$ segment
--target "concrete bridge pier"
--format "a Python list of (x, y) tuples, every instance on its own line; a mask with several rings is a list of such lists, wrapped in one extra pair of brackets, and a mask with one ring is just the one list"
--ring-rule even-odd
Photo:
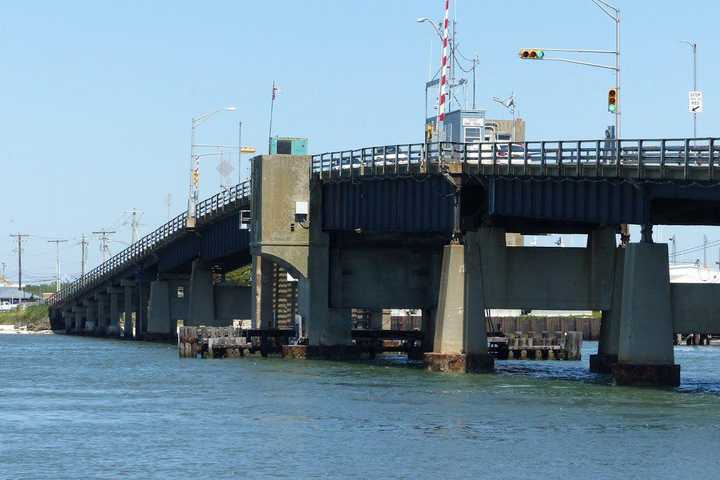
[(504, 236), (494, 235), (497, 239), (493, 238), (494, 231), (483, 229), (477, 232), (467, 232), (464, 245), (457, 243), (444, 246), (443, 253), (435, 325), (433, 351), (425, 354), (424, 360), (427, 369), (431, 371), (448, 372), (488, 372), (494, 370), (494, 360), (488, 355), (487, 336), (485, 322), (485, 300), (483, 292), (482, 279), (483, 273), (480, 260), (480, 248), (491, 247), (493, 240), (504, 241)]
[(109, 311), (108, 298), (107, 294), (103, 292), (95, 293), (95, 299), (97, 310), (97, 324), (94, 332), (98, 335), (106, 335), (109, 322)]
[(122, 293), (122, 289), (115, 287), (108, 287), (107, 292), (109, 299), (109, 322), (107, 328), (107, 335), (116, 337), (120, 335), (119, 321), (120, 319), (120, 297)]
[(190, 280), (188, 308), (188, 321), (187, 325), (215, 325), (215, 306), (214, 289), (212, 273), (209, 267), (199, 259), (193, 260)]
[(620, 331), (623, 287), (624, 257), (625, 249), (621, 248), (617, 248), (615, 253), (612, 291), (611, 294), (611, 306), (609, 310), (603, 310), (601, 319), (600, 334), (597, 354), (591, 355), (589, 360), (591, 372), (605, 374), (612, 374), (612, 368), (618, 361), (619, 339)]
[(150, 290), (148, 310), (148, 325), (147, 330), (149, 335), (168, 335), (170, 332), (170, 294), (168, 281), (164, 280), (155, 280), (150, 283)]
[(124, 306), (123, 310), (124, 314), (124, 330), (122, 333), (125, 338), (133, 338), (133, 326), (136, 309), (135, 290), (135, 282), (131, 280), (122, 280), (121, 285), (124, 291), (123, 297), (124, 299)]
[(616, 383), (620, 385), (664, 386), (674, 387), (680, 385), (680, 366), (674, 363), (673, 338), (673, 313), (668, 261), (667, 244), (652, 244), (647, 239), (642, 243), (630, 244), (626, 248), (622, 281), (622, 302), (618, 349), (618, 363), (613, 366), (612, 370)]
[(85, 299), (84, 302), (85, 312), (86, 310), (85, 319), (85, 323), (82, 329), (85, 332), (95, 332), (98, 323), (97, 316), (97, 302), (91, 299)]
[(84, 315), (85, 311), (84, 307), (83, 307), (77, 305), (72, 307), (73, 316), (72, 317), (72, 331), (75, 333), (81, 333), (83, 329), (84, 323)]

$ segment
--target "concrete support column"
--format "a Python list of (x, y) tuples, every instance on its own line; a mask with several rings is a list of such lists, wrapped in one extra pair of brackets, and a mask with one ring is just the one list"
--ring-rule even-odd
[(74, 315), (71, 308), (66, 308), (62, 310), (63, 325), (65, 333), (69, 333), (72, 331), (74, 319)]
[(488, 355), (483, 277), (486, 273), (482, 269), (481, 254), (482, 249), (505, 249), (505, 236), (502, 230), (483, 228), (476, 232), (467, 232), (464, 239), (465, 245), (453, 244), (444, 246), (436, 312), (433, 351), (424, 355), (427, 370), (449, 372), (485, 372), (494, 370), (494, 360)]
[(622, 385), (672, 386), (678, 386), (680, 382), (680, 366), (674, 364), (672, 311), (667, 244), (638, 243), (628, 245), (625, 252), (623, 279), (621, 316), (618, 349), (618, 363), (611, 367), (616, 383)]
[(455, 372), (466, 372), (465, 354), (463, 354), (465, 339), (465, 250), (463, 245), (457, 244), (451, 244), (443, 247), (443, 254), (435, 326), (434, 352), (425, 354), (424, 361), (427, 369), (432, 371)]
[(274, 278), (273, 271), (273, 262), (270, 260), (261, 256), (252, 256), (252, 299), (253, 303), (252, 314), (252, 323), (254, 328), (258, 328), (265, 329), (275, 327), (273, 307), (273, 283)]
[[(506, 248), (502, 243), (502, 237), (497, 230), (483, 229), (475, 232), (470, 231), (465, 234), (464, 257), (464, 309), (464, 347), (466, 371), (473, 372), (485, 372), (494, 370), (494, 359), (489, 356), (487, 337), (486, 307), (484, 289), (484, 272), (482, 267), (481, 252), (482, 248)], [(487, 278), (493, 278), (491, 274)]]
[(72, 321), (73, 326), (72, 328), (75, 333), (80, 333), (83, 331), (84, 323), (84, 315), (85, 311), (84, 307), (75, 306), (72, 307), (73, 313), (73, 323)]
[(615, 268), (613, 278), (611, 306), (610, 310), (602, 312), (600, 331), (600, 336), (598, 346), (598, 354), (590, 356), (590, 372), (607, 374), (612, 373), (612, 368), (618, 361), (619, 340), (620, 332), (623, 289), (623, 280), (625, 248), (618, 248), (615, 254), (614, 263)]
[(211, 270), (200, 260), (195, 260), (192, 264), (192, 269), (189, 292), (188, 325), (196, 326), (203, 325), (215, 325), (215, 319), (214, 287)]
[(85, 325), (83, 326), (83, 330), (92, 332), (96, 330), (98, 324), (97, 307), (97, 303), (92, 300), (86, 300), (85, 303), (86, 310)]
[(371, 309), (369, 312), (369, 329), (374, 330), (383, 330), (383, 309)]
[(150, 283), (150, 294), (148, 310), (148, 320), (147, 333), (154, 335), (169, 335), (175, 330), (171, 328), (170, 309), (170, 299), (169, 282), (165, 280), (156, 280)]
[(135, 336), (137, 340), (144, 338), (144, 335), (147, 330), (148, 316), (148, 308), (150, 289), (148, 283), (140, 280), (137, 283), (138, 308), (137, 308)]
[(107, 326), (109, 325), (108, 304), (108, 299), (106, 293), (97, 293), (95, 297), (97, 309), (97, 324), (95, 330), (96, 333), (100, 335), (105, 335), (107, 332)]
[(107, 291), (109, 296), (109, 323), (107, 329), (108, 336), (119, 336), (120, 334), (119, 324), (120, 314), (120, 301), (121, 289), (113, 287), (109, 287)]
[(133, 318), (135, 315), (136, 302), (135, 297), (135, 282), (131, 281), (123, 281), (122, 285), (124, 289), (124, 327), (123, 336), (126, 338), (133, 338)]
[(435, 321), (436, 316), (435, 309), (429, 309), (427, 308), (422, 310), (422, 326), (423, 338), (422, 342), (423, 352), (428, 353), (434, 351)]

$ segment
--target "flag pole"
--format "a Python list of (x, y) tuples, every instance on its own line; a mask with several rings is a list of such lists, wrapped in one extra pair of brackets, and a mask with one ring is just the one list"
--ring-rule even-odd
[(272, 142), (272, 127), (273, 119), (274, 105), (276, 94), (276, 90), (277, 90), (276, 86), (275, 81), (273, 81), (272, 92), (271, 102), (270, 117), (269, 124), (268, 147), (268, 154), (272, 153), (271, 152)]

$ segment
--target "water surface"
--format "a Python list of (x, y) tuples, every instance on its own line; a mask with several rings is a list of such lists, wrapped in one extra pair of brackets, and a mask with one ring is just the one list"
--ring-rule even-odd
[(587, 359), (597, 344), (586, 341), (582, 362), (499, 362), (496, 375), (447, 375), (427, 373), (392, 359), (373, 363), (344, 363), (253, 358), (217, 360), (179, 359), (174, 345), (56, 336), (0, 335), (0, 478), (113, 478), (134, 479), (161, 478), (504, 478), (717, 478), (720, 461), (720, 347), (677, 347), (675, 360), (681, 364), (683, 386), (675, 391), (614, 387), (606, 377), (588, 373)]

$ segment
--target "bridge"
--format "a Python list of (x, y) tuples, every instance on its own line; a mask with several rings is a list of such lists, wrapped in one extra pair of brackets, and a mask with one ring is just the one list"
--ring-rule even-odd
[[(373, 328), (379, 329), (378, 313), (387, 308), (422, 309), (422, 346), (427, 369), (439, 371), (492, 371), (495, 362), (488, 353), (486, 311), (497, 308), (602, 311), (599, 353), (591, 358), (591, 370), (613, 374), (619, 384), (679, 385), (680, 371), (673, 354), (673, 332), (720, 333), (720, 287), (706, 284), (669, 284), (667, 245), (652, 243), (652, 225), (718, 225), (720, 221), (720, 147), (716, 138), (688, 139), (591, 140), (469, 144), (437, 143), (390, 145), (307, 156), (273, 155), (252, 158), (251, 180), (200, 203), (196, 228), (187, 229), (183, 213), (50, 298), (52, 328), (70, 333), (172, 339), (179, 320), (185, 325), (228, 325), (232, 318), (250, 318), (255, 329), (278, 328), (278, 287), (285, 271), (297, 280), (294, 292), (301, 333), (308, 340), (302, 356), (333, 357), (353, 354), (352, 308), (369, 311)], [(508, 234), (587, 233), (586, 248), (524, 247), (508, 241)], [(253, 286), (242, 287), (222, 282), (223, 274), (252, 262)], [(642, 241), (618, 246), (616, 238), (622, 224), (642, 225)], [(250, 222), (245, 225), (239, 212), (247, 212)]]

